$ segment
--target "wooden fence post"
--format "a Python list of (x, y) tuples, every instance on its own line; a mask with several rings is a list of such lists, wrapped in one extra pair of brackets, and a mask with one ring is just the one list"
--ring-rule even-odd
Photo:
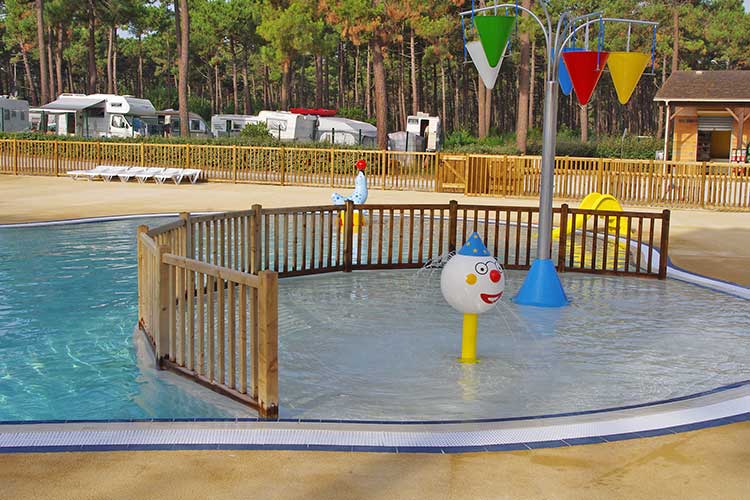
[(382, 183), (382, 188), (383, 190), (387, 189), (386, 178), (387, 180), (387, 155), (385, 150), (380, 150), (380, 163)]
[(451, 200), (449, 203), (449, 215), (448, 238), (448, 252), (456, 252), (457, 225), (457, 218), (458, 202), (455, 200)]
[(184, 162), (185, 168), (191, 168), (190, 144), (189, 143), (185, 145), (185, 155)]
[(139, 146), (139, 155), (140, 157), (139, 162), (139, 166), (144, 168), (145, 164), (145, 145), (142, 141)]
[(259, 204), (255, 204), (251, 206), (253, 213), (250, 234), (250, 268), (249, 273), (257, 275), (260, 271), (261, 267), (262, 249), (261, 235), (262, 221), (262, 206)]
[(605, 194), (605, 190), (603, 190), (603, 182), (604, 158), (598, 158), (597, 169), (597, 179), (596, 190), (600, 193)]
[(565, 272), (565, 261), (567, 242), (568, 218), (568, 213), (569, 207), (567, 203), (563, 203), (561, 206), (560, 219), (559, 239), (557, 272)]
[(149, 229), (147, 225), (138, 225), (136, 236), (137, 242), (137, 268), (138, 290), (138, 310), (139, 326), (142, 326), (144, 319), (144, 307), (145, 295), (144, 290), (147, 285), (144, 281), (145, 277), (145, 268), (142, 244), (141, 238), (141, 234), (146, 233)]
[(353, 235), (354, 213), (354, 202), (348, 199), (345, 204), (344, 231), (344, 243), (343, 254), (344, 272), (352, 272), (353, 250)]
[(701, 175), (701, 179), (699, 200), (701, 208), (705, 208), (705, 192), (706, 192), (708, 176), (707, 175), (707, 166), (706, 162), (702, 162), (701, 168), (702, 170)]
[(435, 175), (434, 192), (442, 192), (442, 178), (440, 164), (440, 155), (439, 151), (436, 151), (434, 156), (435, 166)]
[(18, 141), (17, 139), (13, 139), (13, 167), (14, 175), (18, 175)]
[(59, 176), (60, 159), (59, 154), (59, 141), (55, 140), (54, 143), (54, 153), (55, 177)]
[(659, 251), (660, 255), (659, 260), (659, 266), (658, 279), (666, 279), (667, 275), (668, 253), (669, 234), (671, 213), (670, 210), (663, 210), (662, 215), (660, 246)]
[(157, 259), (159, 270), (157, 277), (158, 303), (159, 303), (158, 316), (158, 325), (153, 335), (153, 340), (155, 344), (155, 360), (157, 369), (162, 369), (162, 359), (168, 356), (170, 323), (171, 319), (169, 316), (169, 302), (176, 298), (170, 297), (169, 290), (169, 265), (163, 262), (164, 255), (170, 252), (169, 245), (162, 245), (158, 248)]
[(285, 184), (286, 158), (285, 149), (282, 145), (281, 148), (281, 159), (280, 180), (280, 185), (282, 186), (286, 185)]
[(184, 253), (182, 254), (187, 258), (193, 259), (194, 253), (194, 246), (192, 224), (191, 217), (189, 212), (180, 212), (179, 217), (185, 222), (185, 246), (183, 249)]
[(334, 154), (334, 150), (332, 147), (330, 150), (330, 187), (334, 187), (334, 179), (335, 171), (334, 172), (335, 165)]
[(237, 147), (236, 145), (232, 145), (232, 169), (233, 183), (237, 183)]
[(259, 366), (258, 375), (258, 393), (259, 413), (262, 418), (278, 418), (278, 412), (278, 279), (277, 272), (263, 271), (259, 274), (260, 280), (260, 286), (258, 295), (259, 307), (259, 337), (258, 362)]

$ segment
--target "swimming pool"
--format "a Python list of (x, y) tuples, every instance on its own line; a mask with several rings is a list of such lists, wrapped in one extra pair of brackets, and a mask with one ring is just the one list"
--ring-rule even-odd
[[(639, 403), (697, 392), (748, 377), (747, 301), (678, 282), (565, 274), (561, 277), (574, 303), (561, 311), (523, 308), (507, 302), (479, 319), (479, 366), (463, 366), (454, 362), (460, 343), (460, 316), (445, 304), (439, 292), (439, 275), (413, 271), (372, 271), (281, 279), (279, 302), (281, 417), (375, 419), (465, 419), (554, 413)], [(0, 230), (0, 420), (220, 417), (250, 414), (246, 409), (166, 372), (155, 372), (138, 352), (132, 331), (137, 319), (134, 237), (136, 225), (165, 223), (167, 219), (139, 220)], [(523, 272), (508, 272), (507, 296), (511, 296), (523, 278)]]

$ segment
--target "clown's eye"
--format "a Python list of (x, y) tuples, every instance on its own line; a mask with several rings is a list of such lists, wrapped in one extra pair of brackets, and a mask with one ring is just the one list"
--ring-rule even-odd
[(498, 262), (497, 261), (493, 259), (486, 262), (484, 263), (487, 265), (488, 269), (495, 269), (500, 270), (500, 267)]
[(475, 266), (475, 270), (478, 274), (483, 275), (487, 273), (488, 271), (488, 266), (484, 263), (477, 263)]

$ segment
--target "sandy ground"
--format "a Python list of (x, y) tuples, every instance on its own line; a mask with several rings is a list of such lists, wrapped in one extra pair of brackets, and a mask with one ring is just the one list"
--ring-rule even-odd
[[(516, 452), (446, 455), (359, 454), (324, 452), (215, 452), (207, 451), (161, 452), (67, 453), (0, 455), (0, 499), (116, 499), (169, 498), (234, 499), (256, 497), (267, 499), (605, 499), (746, 499), (750, 494), (750, 447), (750, 422), (688, 433), (598, 445)], [(8, 223), (120, 214), (241, 209), (257, 203), (269, 206), (328, 204), (331, 189), (221, 184), (166, 186), (71, 181), (67, 179), (0, 176), (0, 223)], [(750, 214), (694, 210), (674, 210), (669, 252), (676, 264), (700, 273), (750, 286)], [(535, 205), (535, 200), (472, 198), (448, 194), (371, 191), (370, 202), (444, 202), (450, 199), (479, 204)]]
[[(40, 177), (0, 175), (0, 224), (97, 216), (162, 212), (239, 210), (248, 208), (255, 203), (271, 207), (317, 205), (330, 204), (331, 188), (323, 188), (213, 183), (174, 185), (140, 184), (135, 183), (74, 181), (67, 178)], [(750, 212), (738, 213), (703, 210), (673, 210), (670, 238), (670, 255), (675, 264), (695, 272), (750, 286)], [(371, 190), (368, 201), (372, 203), (445, 203), (454, 198), (462, 203), (533, 206), (539, 203), (536, 199), (469, 197), (453, 194)], [(635, 210), (652, 210), (642, 207), (629, 207)]]

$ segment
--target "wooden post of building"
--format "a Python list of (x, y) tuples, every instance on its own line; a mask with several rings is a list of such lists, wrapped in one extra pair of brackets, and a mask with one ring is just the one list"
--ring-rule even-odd
[(179, 217), (184, 221), (185, 227), (185, 245), (183, 249), (183, 255), (187, 258), (193, 259), (194, 254), (194, 250), (195, 244), (193, 238), (193, 231), (191, 217), (189, 212), (180, 212)]
[(560, 220), (559, 239), (557, 271), (560, 273), (565, 272), (565, 261), (567, 241), (568, 219), (568, 214), (569, 208), (568, 204), (565, 203), (561, 205)]
[(262, 220), (262, 206), (259, 204), (252, 205), (253, 215), (251, 219), (250, 242), (250, 268), (249, 272), (252, 274), (258, 274), (261, 268), (262, 248), (261, 236)]
[(668, 253), (669, 234), (670, 224), (670, 218), (671, 214), (670, 210), (663, 210), (662, 214), (660, 246), (659, 250), (660, 254), (659, 261), (659, 266), (658, 279), (666, 279), (667, 275)]
[(456, 252), (457, 225), (457, 220), (458, 202), (455, 200), (451, 200), (449, 203), (449, 214), (448, 237), (448, 252)]
[(55, 177), (59, 176), (60, 159), (59, 154), (59, 141), (55, 140), (54, 143), (54, 157)]
[(354, 213), (354, 202), (348, 199), (345, 204), (344, 229), (344, 243), (343, 254), (344, 272), (352, 272), (353, 252), (353, 235)]
[(141, 235), (148, 231), (148, 225), (138, 225), (136, 235), (137, 243), (137, 268), (138, 290), (138, 309), (139, 327), (143, 324), (144, 319), (145, 287), (147, 286), (144, 280), (145, 278), (145, 265), (142, 246)]
[(278, 418), (278, 412), (278, 277), (277, 273), (269, 271), (263, 271), (259, 274), (260, 280), (260, 286), (258, 295), (259, 307), (259, 339), (258, 362), (259, 366), (258, 375), (258, 393), (259, 413), (262, 418)]
[(169, 245), (161, 245), (158, 249), (157, 261), (159, 265), (157, 280), (158, 301), (159, 305), (158, 314), (158, 323), (153, 334), (153, 339), (155, 346), (155, 351), (154, 355), (157, 369), (162, 369), (162, 359), (168, 355), (169, 345), (169, 333), (170, 327), (169, 306), (170, 300), (174, 300), (174, 297), (170, 297), (169, 290), (169, 265), (164, 262), (164, 255), (169, 253)]

